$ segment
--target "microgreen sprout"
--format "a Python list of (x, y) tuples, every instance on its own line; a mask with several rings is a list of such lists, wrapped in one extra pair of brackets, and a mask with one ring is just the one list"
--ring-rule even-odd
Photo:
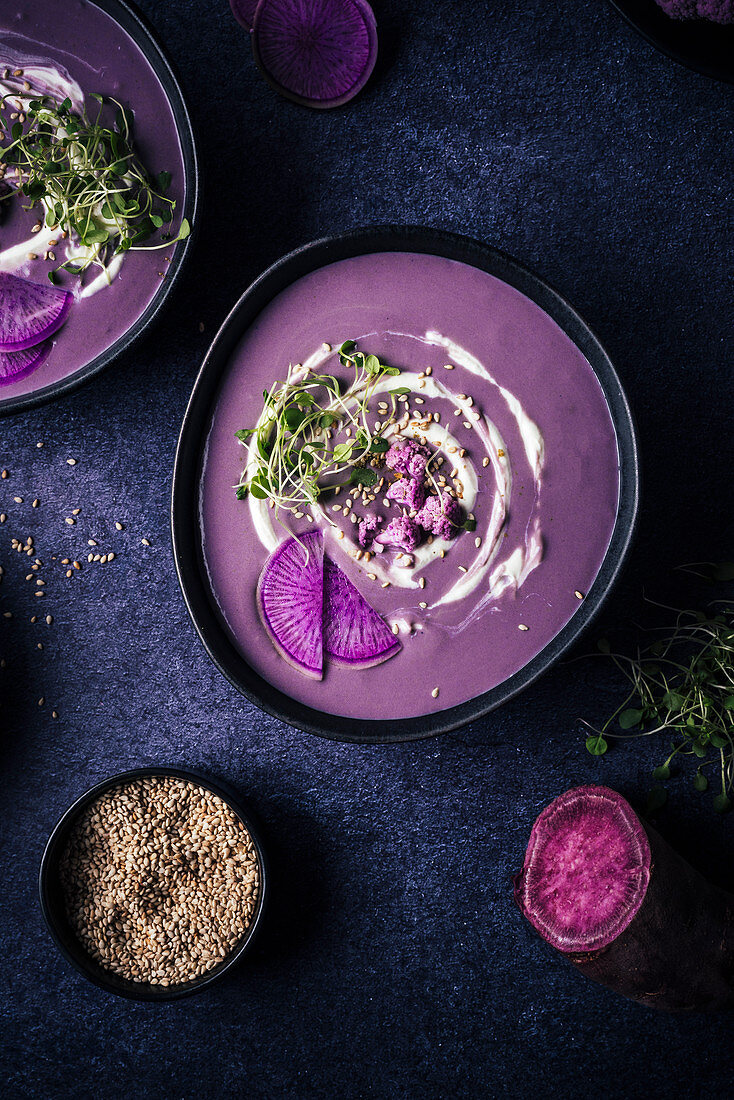
[[(719, 601), (708, 613), (665, 608), (675, 613), (674, 626), (654, 632), (660, 636), (632, 656), (614, 652), (606, 638), (598, 643), (599, 652), (608, 655), (629, 682), (629, 692), (600, 729), (583, 722), (590, 732), (585, 744), (592, 755), (602, 755), (607, 751), (609, 738), (649, 737), (667, 734), (672, 737), (666, 757), (653, 771), (654, 780), (665, 781), (671, 777), (675, 764), (688, 757), (696, 767), (692, 785), (700, 793), (708, 789), (711, 777), (718, 789), (713, 801), (716, 812), (728, 811), (734, 801), (734, 601)], [(664, 788), (657, 787), (651, 793), (655, 809), (663, 804), (666, 796)], [(716, 566), (712, 577), (729, 577), (729, 571)], [(622, 733), (612, 730), (615, 721)]]
[[(92, 94), (99, 107), (92, 120), (84, 109), (76, 114), (68, 98), (59, 103), (51, 97), (29, 95), (22, 98), (25, 121), (0, 122), (0, 131), (7, 140), (0, 148), (0, 165), (9, 196), (18, 192), (28, 200), (24, 208), (29, 210), (38, 203), (43, 205), (45, 226), (69, 233), (75, 254), (59, 267), (79, 275), (92, 264), (106, 270), (110, 257), (132, 250), (166, 248), (190, 235), (190, 225), (184, 217), (175, 238), (167, 230), (158, 244), (142, 244), (172, 222), (176, 203), (165, 195), (172, 177), (165, 171), (152, 180), (133, 148), (132, 113), (115, 100)], [(114, 124), (110, 127), (101, 120), (107, 103), (116, 109)], [(20, 99), (17, 91), (1, 97), (0, 101)]]
[[(346, 485), (370, 487), (379, 479), (371, 461), (389, 449), (388, 441), (369, 427), (369, 404), (378, 383), (388, 376), (397, 376), (400, 371), (381, 362), (377, 356), (357, 351), (355, 341), (347, 340), (340, 346), (338, 354), (341, 366), (353, 369), (353, 377), (347, 387), (330, 374), (315, 374), (300, 367), (290, 367), (285, 381), (276, 381), (264, 395), (264, 407), (256, 427), (237, 431), (237, 438), (248, 447), (248, 460), (236, 489), (240, 500), (249, 494), (256, 499), (270, 501), (275, 509), (295, 510), (316, 503), (325, 488), (324, 479), (348, 475)], [(382, 419), (382, 429), (395, 418), (396, 399), (404, 390), (386, 393), (391, 403), (391, 413)], [(333, 441), (337, 433), (341, 440)]]

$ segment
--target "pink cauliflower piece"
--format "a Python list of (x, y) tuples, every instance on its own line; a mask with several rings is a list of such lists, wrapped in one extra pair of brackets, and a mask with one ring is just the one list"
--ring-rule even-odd
[(388, 467), (396, 472), (418, 479), (423, 478), (430, 453), (428, 448), (411, 439), (400, 439), (391, 445), (385, 456), (385, 462)]
[(427, 531), (440, 538), (450, 540), (458, 534), (462, 520), (461, 509), (457, 501), (445, 493), (441, 496), (430, 496), (415, 517), (415, 521)]
[(392, 519), (386, 528), (374, 540), (379, 544), (399, 549), (409, 553), (415, 550), (421, 541), (422, 533), (416, 521), (405, 515)]
[(704, 19), (721, 24), (734, 23), (734, 0), (657, 0), (658, 4), (669, 17), (680, 20)]
[(389, 487), (386, 495), (387, 499), (394, 501), (398, 504), (415, 512), (422, 507), (426, 498), (426, 491), (423, 481), (419, 479), (407, 477), (398, 479)]
[(367, 515), (360, 520), (358, 527), (358, 542), (364, 549), (368, 549), (381, 525), (381, 519), (376, 515)]

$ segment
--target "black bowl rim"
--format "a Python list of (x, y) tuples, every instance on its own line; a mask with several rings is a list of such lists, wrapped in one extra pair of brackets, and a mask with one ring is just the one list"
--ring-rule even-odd
[(193, 127), (177, 72), (148, 20), (131, 0), (90, 0), (93, 4), (114, 19), (137, 45), (154, 71), (170, 104), (182, 153), (184, 169), (184, 197), (181, 214), (188, 219), (192, 227), (191, 236), (177, 244), (164, 280), (145, 309), (125, 333), (91, 361), (71, 374), (34, 392), (0, 400), (0, 416), (7, 416), (37, 407), (73, 391), (107, 367), (137, 341), (153, 322), (176, 284), (197, 232), (200, 177)]
[(652, 0), (609, 0), (612, 5), (629, 25), (659, 51), (691, 70), (718, 81), (734, 84), (734, 26), (719, 24), (706, 20), (678, 21), (671, 18)]
[[(207, 653), (229, 682), (259, 708), (294, 727), (328, 739), (356, 743), (389, 743), (416, 740), (451, 731), (482, 717), (530, 685), (573, 644), (595, 616), (621, 570), (635, 527), (639, 493), (638, 451), (634, 426), (627, 399), (610, 359), (592, 330), (568, 302), (543, 279), (502, 251), (454, 232), (426, 227), (386, 225), (355, 229), (308, 243), (283, 256), (258, 277), (240, 297), (219, 328), (199, 370), (183, 420), (175, 458), (171, 503), (171, 525), (174, 560), (186, 606)], [(246, 326), (276, 294), (306, 273), (336, 260), (375, 251), (401, 251), (436, 254), (473, 265), (509, 283), (544, 309), (586, 356), (604, 392), (617, 435), (620, 470), (620, 496), (612, 539), (594, 583), (572, 618), (533, 660), (497, 687), (453, 708), (409, 719), (364, 720), (334, 715), (308, 707), (273, 687), (247, 664), (235, 647), (218, 610), (207, 579), (199, 531), (198, 508), (200, 461), (207, 435), (211, 411), (229, 356)]]
[[(250, 948), (260, 924), (265, 904), (269, 878), (259, 827), (253, 824), (251, 812), (244, 809), (237, 793), (225, 782), (194, 770), (165, 765), (133, 768), (99, 781), (75, 799), (58, 820), (47, 840), (39, 867), (38, 884), (40, 906), (48, 930), (56, 946), (69, 963), (86, 978), (104, 991), (132, 1000), (154, 1003), (163, 1003), (194, 995), (220, 979), (236, 965)], [(164, 988), (129, 982), (115, 977), (107, 977), (104, 969), (93, 962), (80, 944), (78, 954), (70, 951), (59, 931), (59, 923), (49, 896), (49, 883), (54, 860), (69, 829), (80, 813), (103, 793), (113, 787), (135, 779), (168, 775), (189, 781), (210, 791), (227, 803), (240, 819), (251, 836), (259, 862), (260, 886), (257, 907), (251, 923), (236, 948), (216, 967), (200, 978), (180, 986)]]

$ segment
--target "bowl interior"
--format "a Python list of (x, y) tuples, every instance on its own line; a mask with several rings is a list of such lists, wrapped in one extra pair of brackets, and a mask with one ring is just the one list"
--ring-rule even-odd
[[(194, 387), (179, 438), (172, 493), (172, 532), (177, 570), (189, 612), (209, 654), (227, 678), (252, 701), (272, 715), (308, 732), (344, 741), (381, 743), (417, 739), (454, 729), (485, 714), (526, 687), (565, 651), (594, 617), (617, 576), (630, 541), (637, 509), (638, 487), (637, 447), (630, 412), (621, 384), (601, 344), (573, 308), (537, 276), (498, 250), (454, 234), (420, 227), (376, 227), (318, 241), (293, 252), (270, 268), (246, 291), (223, 324), (208, 353)], [(420, 717), (395, 720), (363, 720), (339, 716), (311, 708), (281, 692), (254, 671), (234, 645), (214, 598), (203, 556), (198, 489), (209, 425), (221, 382), (240, 337), (267, 304), (294, 281), (326, 264), (367, 253), (390, 251), (428, 253), (472, 265), (504, 281), (540, 306), (576, 344), (595, 372), (610, 411), (617, 438), (620, 465), (619, 503), (611, 541), (596, 580), (576, 613), (545, 648), (525, 666), (496, 687), (460, 705)]]
[(17, 412), (37, 406), (71, 391), (110, 364), (138, 339), (151, 323), (169, 296), (190, 251), (197, 223), (199, 180), (198, 162), (192, 125), (179, 80), (153, 29), (134, 4), (123, 0), (94, 0), (94, 5), (111, 17), (133, 40), (154, 72), (170, 105), (180, 145), (184, 171), (184, 196), (178, 214), (188, 219), (193, 228), (192, 235), (175, 245), (166, 272), (166, 276), (148, 304), (132, 325), (107, 348), (87, 363), (64, 377), (23, 394), (3, 397), (0, 389), (0, 416)]
[[(260, 922), (266, 890), (266, 872), (262, 846), (256, 829), (238, 803), (237, 797), (228, 787), (196, 773), (173, 768), (145, 768), (129, 771), (106, 779), (81, 796), (64, 814), (52, 832), (43, 855), (39, 875), (39, 889), (41, 908), (49, 930), (62, 953), (81, 973), (103, 989), (131, 999), (150, 1001), (169, 1001), (194, 994), (218, 979), (238, 961), (249, 946)], [(257, 904), (250, 925), (235, 948), (216, 966), (200, 977), (177, 986), (161, 987), (126, 980), (107, 970), (91, 958), (77, 937), (68, 920), (60, 878), (59, 865), (72, 826), (82, 812), (104, 792), (127, 781), (152, 776), (173, 776), (203, 787), (217, 795), (233, 809), (251, 836), (259, 862), (260, 886)]]

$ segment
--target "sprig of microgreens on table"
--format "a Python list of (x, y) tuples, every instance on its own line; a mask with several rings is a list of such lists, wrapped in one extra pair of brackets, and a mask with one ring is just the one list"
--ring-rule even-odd
[[(269, 391), (263, 391), (264, 407), (256, 427), (237, 431), (236, 436), (249, 450), (249, 458), (236, 489), (237, 498), (243, 499), (249, 494), (256, 499), (269, 501), (276, 510), (294, 510), (317, 502), (322, 492), (333, 487), (323, 485), (323, 478), (348, 475), (346, 484), (369, 487), (378, 481), (377, 470), (364, 463), (388, 450), (390, 445), (384, 436), (372, 430), (368, 421), (370, 401), (378, 383), (387, 377), (400, 375), (400, 369), (385, 364), (377, 356), (357, 351), (354, 340), (346, 340), (338, 351), (341, 366), (352, 368), (354, 375), (347, 387), (330, 374), (302, 373), (300, 366), (289, 368), (287, 380), (274, 382)], [(388, 391), (391, 407), (388, 423), (395, 418), (396, 398), (411, 393), (406, 387)], [(348, 433), (349, 437), (332, 444), (334, 432)]]
[[(8, 140), (0, 149), (0, 173), (9, 189), (6, 199), (17, 191), (29, 200), (25, 210), (42, 203), (46, 227), (60, 230), (80, 245), (80, 253), (57, 268), (79, 275), (92, 264), (106, 270), (109, 258), (133, 250), (166, 248), (190, 235), (190, 223), (184, 218), (175, 237), (167, 235), (161, 243), (150, 245), (141, 244), (172, 221), (177, 202), (165, 195), (172, 177), (164, 170), (153, 182), (133, 148), (132, 113), (113, 98), (109, 101), (116, 106), (114, 127), (105, 126), (101, 120), (105, 99), (94, 92), (91, 96), (100, 105), (93, 120), (84, 109), (76, 114), (68, 97), (58, 104), (51, 96), (31, 98), (15, 122), (0, 120), (0, 130)], [(2, 96), (0, 102), (19, 99), (17, 91)], [(56, 272), (51, 271), (48, 278), (55, 282)]]
[[(599, 652), (609, 656), (631, 685), (628, 694), (599, 729), (582, 720), (590, 733), (585, 743), (590, 754), (601, 756), (608, 750), (608, 739), (651, 737), (668, 733), (672, 736), (665, 760), (653, 770), (653, 777), (661, 782), (670, 778), (677, 763), (688, 756), (697, 767), (693, 779), (693, 788), (702, 793), (710, 787), (708, 772), (715, 771), (718, 789), (712, 807), (722, 814), (730, 809), (734, 800), (734, 601), (716, 602), (709, 612), (676, 609), (654, 604), (675, 614), (674, 624), (655, 631), (659, 636), (647, 646), (638, 648), (633, 656), (613, 652), (607, 638), (597, 642)], [(734, 580), (734, 563), (711, 566), (707, 580), (725, 581)], [(651, 792), (648, 809), (659, 809), (667, 799), (665, 788), (657, 787)], [(610, 730), (615, 721), (623, 733)]]

